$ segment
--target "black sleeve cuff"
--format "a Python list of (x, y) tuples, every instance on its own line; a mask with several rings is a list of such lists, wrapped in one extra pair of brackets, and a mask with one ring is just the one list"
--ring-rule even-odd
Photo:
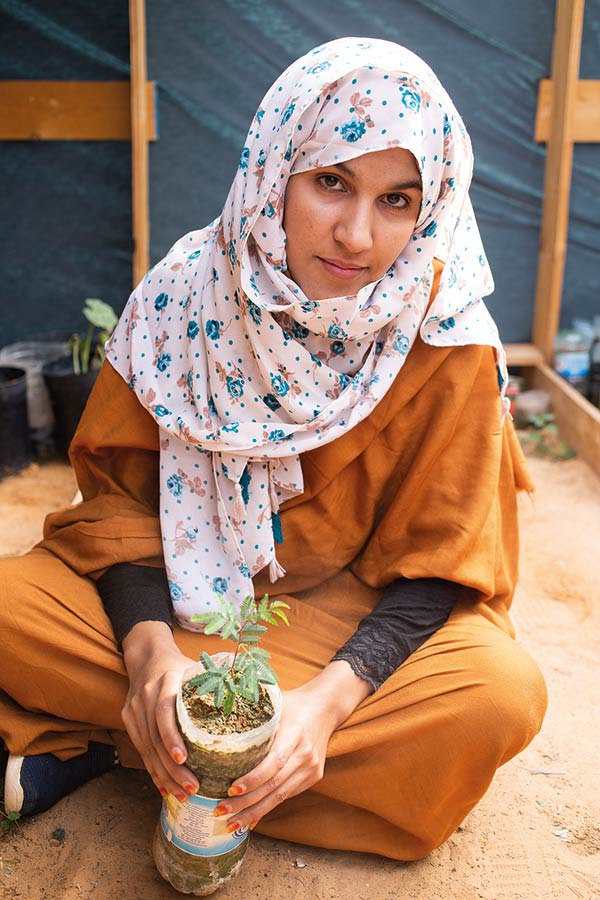
[(359, 677), (366, 681), (375, 690), (414, 652), (446, 622), (463, 587), (453, 582), (432, 578), (410, 580), (400, 578), (387, 587), (375, 609), (360, 622), (357, 630), (334, 656), (332, 660), (345, 660)]
[(165, 569), (126, 563), (120, 563), (109, 568), (97, 581), (97, 587), (106, 612), (111, 622), (119, 647), (126, 636), (135, 625), (143, 621), (163, 621), (172, 628), (172, 607)]

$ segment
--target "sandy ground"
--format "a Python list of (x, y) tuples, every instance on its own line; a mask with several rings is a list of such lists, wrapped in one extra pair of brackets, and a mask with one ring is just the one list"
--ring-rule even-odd
[[(317, 850), (254, 836), (240, 877), (217, 895), (221, 900), (243, 897), (247, 900), (401, 900), (543, 900), (600, 898), (600, 817), (598, 765), (600, 659), (597, 651), (600, 615), (600, 481), (580, 459), (557, 463), (533, 459), (530, 464), (538, 489), (535, 501), (521, 497), (522, 545), (522, 575), (513, 610), (520, 641), (541, 665), (549, 686), (550, 706), (543, 730), (530, 747), (499, 771), (488, 793), (445, 846), (420, 862), (404, 864), (366, 855)], [(76, 900), (91, 895), (96, 900), (173, 900), (182, 896), (164, 884), (155, 871), (149, 850), (160, 801), (144, 774), (118, 770), (84, 787), (43, 815), (24, 823), (16, 834), (0, 839), (0, 896), (28, 900)], [(53, 463), (0, 483), (0, 556), (24, 551), (40, 536), (43, 513), (71, 501), (75, 488), (71, 472), (64, 466)], [(56, 828), (65, 829), (63, 843), (52, 836)]]

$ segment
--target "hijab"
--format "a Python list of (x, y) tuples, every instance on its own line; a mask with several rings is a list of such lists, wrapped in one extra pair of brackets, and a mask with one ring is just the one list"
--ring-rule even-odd
[[(279, 504), (304, 491), (300, 454), (339, 437), (367, 417), (398, 376), (418, 334), (431, 346), (486, 344), (495, 347), (501, 391), (506, 381), (505, 359), (496, 328), (481, 299), (494, 289), (468, 193), (473, 162), (469, 137), (454, 104), (428, 65), (409, 50), (389, 41), (345, 38), (321, 45), (290, 65), (267, 92), (252, 122), (222, 214), (207, 227), (184, 235), (133, 291), (107, 349), (107, 357), (158, 424), (160, 437), (160, 518), (165, 562), (175, 617), (186, 628), (202, 630), (190, 617), (216, 607), (218, 594), (239, 603), (253, 591), (251, 577), (268, 565), (272, 582), (285, 573), (277, 561), (275, 543), (283, 541)], [(422, 206), (410, 240), (388, 272), (353, 295), (314, 301), (286, 273), (286, 239), (283, 223), (286, 184), (291, 176), (392, 147), (408, 149), (418, 162), (423, 188)], [(445, 262), (437, 294), (429, 309), (435, 256)]]

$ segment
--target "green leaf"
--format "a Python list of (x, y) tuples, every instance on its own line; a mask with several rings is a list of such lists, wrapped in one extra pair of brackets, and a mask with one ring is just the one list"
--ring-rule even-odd
[(248, 655), (251, 659), (256, 660), (265, 660), (270, 658), (269, 652), (262, 648), (253, 648), (248, 651)]
[(241, 620), (245, 620), (249, 615), (251, 611), (254, 604), (254, 597), (251, 595), (247, 595), (244, 599), (241, 605), (240, 612), (240, 616)]
[(225, 693), (223, 704), (223, 713), (226, 715), (230, 715), (233, 711), (235, 707), (236, 701), (236, 694), (228, 689)]
[(200, 660), (204, 666), (206, 671), (217, 671), (218, 667), (214, 661), (211, 657), (206, 651), (202, 651), (200, 655)]
[[(225, 640), (231, 637), (237, 640), (237, 624), (229, 621), (224, 624), (221, 633), (221, 638)], [(205, 634), (209, 632), (205, 632)]]
[(190, 683), (198, 688), (198, 695), (214, 693), (218, 686), (222, 684), (223, 680), (219, 675), (214, 675), (211, 673), (205, 673), (190, 681)]
[(278, 682), (275, 674), (271, 668), (267, 663), (262, 662), (257, 664), (257, 675), (258, 679), (261, 683), (274, 684)]
[(214, 697), (215, 707), (218, 709), (222, 709), (223, 705), (225, 690), (224, 684), (221, 679), (218, 684), (214, 690)]
[(241, 634), (243, 639), (248, 635), (260, 635), (264, 634), (267, 630), (266, 626), (253, 623), (249, 623), (243, 627)]
[(226, 624), (226, 619), (221, 616), (215, 616), (214, 620), (204, 628), (204, 635), (211, 635), (216, 633), (222, 629)]
[(97, 299), (87, 298), (84, 305), (83, 314), (88, 321), (94, 326), (105, 330), (111, 334), (118, 321), (118, 317), (110, 305), (101, 300)]
[[(285, 624), (289, 626), (289, 622), (288, 618), (286, 614), (283, 610), (278, 609), (274, 611), (274, 614), (280, 618)], [(279, 623), (274, 623), (277, 624)]]
[(246, 636), (243, 640), (244, 645), (251, 646), (258, 645), (260, 641), (260, 637), (258, 635), (254, 636), (250, 635), (251, 636)]

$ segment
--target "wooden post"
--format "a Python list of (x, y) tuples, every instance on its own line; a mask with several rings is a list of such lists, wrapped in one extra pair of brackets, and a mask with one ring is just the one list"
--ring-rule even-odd
[(533, 343), (541, 349), (547, 361), (551, 361), (554, 338), (558, 329), (566, 252), (573, 148), (573, 124), (577, 90), (584, 9), (584, 0), (557, 0), (552, 66), (553, 99), (545, 171), (541, 234), (533, 330)]
[(130, 42), (131, 125), (132, 139), (132, 206), (133, 228), (133, 286), (137, 285), (150, 266), (149, 247), (149, 181), (148, 122), (145, 98), (147, 71), (146, 60), (146, 31), (145, 0), (129, 0)]

